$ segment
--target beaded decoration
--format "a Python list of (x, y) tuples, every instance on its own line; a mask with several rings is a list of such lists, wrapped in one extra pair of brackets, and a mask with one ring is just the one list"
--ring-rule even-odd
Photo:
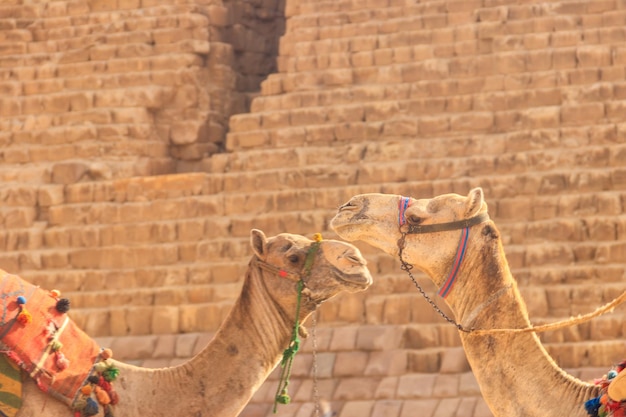
[(626, 359), (607, 372), (603, 377), (594, 381), (595, 385), (600, 387), (600, 395), (585, 402), (584, 406), (588, 414), (593, 417), (626, 417), (626, 372), (622, 373), (626, 366)]

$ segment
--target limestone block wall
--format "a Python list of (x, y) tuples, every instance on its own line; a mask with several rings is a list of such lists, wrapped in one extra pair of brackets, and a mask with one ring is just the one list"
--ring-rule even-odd
[(88, 1), (20, 2), (0, 6), (0, 131), (0, 177), (3, 182), (11, 181), (67, 184), (73, 182), (158, 174), (184, 170), (189, 163), (216, 152), (222, 147), (227, 121), (237, 100), (236, 83), (237, 75), (232, 67), (233, 53), (223, 31), (230, 26), (230, 11), (219, 1), (175, 1)]
[[(359, 192), (389, 192), (414, 196), (431, 196), (452, 191), (464, 193), (478, 184), (484, 188), (492, 214), (504, 235), (506, 254), (536, 324), (589, 311), (625, 290), (626, 278), (623, 260), (626, 144), (623, 117), (625, 69), (623, 55), (625, 4), (620, 1), (552, 1), (548, 2), (468, 1), (346, 1), (287, 2), (287, 31), (281, 39), (278, 73), (269, 76), (249, 113), (232, 116), (226, 146), (232, 153), (213, 156), (214, 171), (257, 173), (256, 187), (326, 189), (336, 194), (337, 205)], [(333, 339), (348, 338), (347, 346), (329, 345), (330, 376), (323, 388), (340, 416), (365, 415), (411, 416), (419, 408), (421, 415), (478, 416), (491, 415), (480, 400), (453, 330), (426, 305), (394, 259), (366, 249), (378, 279), (364, 300), (363, 324), (354, 334), (333, 328)], [(619, 360), (625, 349), (622, 306), (618, 313), (579, 327), (540, 336), (557, 363), (584, 379), (601, 371), (584, 369)], [(311, 367), (303, 371), (302, 406), (290, 408), (309, 415)], [(266, 415), (271, 388), (250, 405), (250, 415)], [(371, 325), (380, 338), (362, 342)], [(383, 372), (377, 365), (384, 354), (391, 371)], [(292, 172), (304, 164), (301, 176)], [(399, 335), (381, 329), (401, 331)]]
[[(57, 287), (72, 300), (72, 318), (121, 359), (153, 367), (180, 363), (206, 345), (240, 291), (240, 278), (249, 258), (248, 235), (252, 226), (273, 234), (285, 231), (334, 237), (327, 225), (337, 206), (358, 192), (387, 192), (424, 197), (481, 186), (504, 239), (505, 251), (535, 324), (588, 312), (613, 298), (626, 288), (626, 136), (623, 115), (626, 80), (624, 54), (626, 3), (620, 0), (509, 1), (505, 0), (359, 0), (204, 3), (178, 2), (168, 5), (146, 2), (78, 1), (0, 5), (0, 121), (0, 266), (46, 287)], [(319, 312), (314, 351), (311, 337), (296, 358), (290, 391), (295, 401), (279, 409), (279, 415), (308, 417), (313, 414), (314, 387), (339, 417), (384, 416), (490, 416), (461, 348), (457, 332), (426, 304), (393, 258), (360, 244), (376, 280), (368, 292), (343, 296), (324, 304)], [(555, 362), (583, 380), (595, 378), (625, 355), (624, 306), (611, 314), (574, 328), (540, 335)], [(252, 55), (232, 46), (261, 32), (267, 10), (282, 10), (286, 19), (274, 73), (261, 83), (261, 91), (242, 98), (231, 91), (251, 92), (258, 78), (245, 62), (265, 62), (271, 51), (271, 35)], [(226, 121), (230, 108), (244, 109), (251, 96), (250, 111), (232, 116), (221, 127), (226, 152), (212, 153), (213, 137), (175, 144), (172, 134), (194, 131), (197, 120)], [(269, 416), (277, 382), (273, 374), (241, 415), (246, 417)], [(83, 49), (113, 55), (61, 63)], [(91, 99), (51, 107), (69, 94)], [(417, 278), (432, 296), (435, 291), (421, 274)], [(84, 42), (94, 38), (107, 40), (88, 48)], [(237, 25), (236, 15), (256, 22)], [(178, 170), (192, 173), (153, 176)], [(149, 32), (154, 45), (139, 34)]]

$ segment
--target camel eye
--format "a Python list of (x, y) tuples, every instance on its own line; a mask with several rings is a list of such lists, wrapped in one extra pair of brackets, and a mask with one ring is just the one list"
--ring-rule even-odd
[(407, 218), (408, 223), (415, 225), (416, 225), (420, 224), (423, 220), (421, 217), (414, 215), (409, 215)]
[(295, 254), (291, 254), (293, 255), (290, 255), (286, 258), (293, 264), (297, 264), (299, 261), (299, 256)]

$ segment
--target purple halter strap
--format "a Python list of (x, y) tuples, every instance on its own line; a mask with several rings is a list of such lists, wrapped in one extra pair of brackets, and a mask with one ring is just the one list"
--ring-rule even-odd
[[(446, 279), (438, 292), (441, 297), (446, 298), (449, 294), (453, 287), (460, 267), (465, 255), (469, 233), (469, 228), (474, 225), (483, 222), (489, 218), (486, 212), (472, 218), (453, 222), (438, 224), (419, 226), (421, 225), (409, 225), (409, 229), (408, 234), (432, 233), (433, 232), (455, 230), (461, 229), (461, 235), (452, 267)], [(401, 196), (398, 205), (399, 216), (398, 221), (400, 227), (406, 224), (406, 211), (410, 204), (410, 198)]]

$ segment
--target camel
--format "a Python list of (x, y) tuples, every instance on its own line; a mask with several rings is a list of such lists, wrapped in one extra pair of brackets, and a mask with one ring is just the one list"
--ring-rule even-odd
[[(207, 346), (195, 357), (178, 366), (158, 369), (147, 369), (109, 359), (120, 371), (114, 385), (119, 397), (119, 403), (112, 408), (115, 417), (237, 416), (278, 363), (289, 344), (295, 328), (299, 281), (303, 283), (298, 321), (302, 324), (320, 304), (341, 292), (356, 292), (366, 289), (373, 281), (360, 250), (350, 244), (334, 240), (323, 240), (318, 243), (303, 236), (285, 233), (269, 238), (260, 230), (252, 229), (250, 237), (253, 255), (249, 264), (240, 294), (229, 314)], [(73, 414), (66, 404), (50, 398), (30, 380), (24, 385), (23, 404), (17, 417), (66, 417)]]
[(331, 222), (331, 228), (343, 239), (350, 241), (362, 241), (394, 256), (402, 255), (404, 269), (413, 266), (425, 273), (436, 286), (457, 319), (447, 318), (459, 326), (459, 334), (468, 360), (479, 385), (485, 402), (496, 417), (588, 416), (583, 403), (599, 394), (598, 387), (575, 378), (561, 369), (549, 355), (534, 332), (467, 332), (466, 329), (496, 329), (527, 328), (530, 324), (527, 309), (512, 275), (504, 252), (499, 231), (489, 218), (482, 188), (473, 188), (467, 196), (445, 194), (429, 199), (414, 199), (396, 195), (375, 193), (356, 195), (340, 207)]

